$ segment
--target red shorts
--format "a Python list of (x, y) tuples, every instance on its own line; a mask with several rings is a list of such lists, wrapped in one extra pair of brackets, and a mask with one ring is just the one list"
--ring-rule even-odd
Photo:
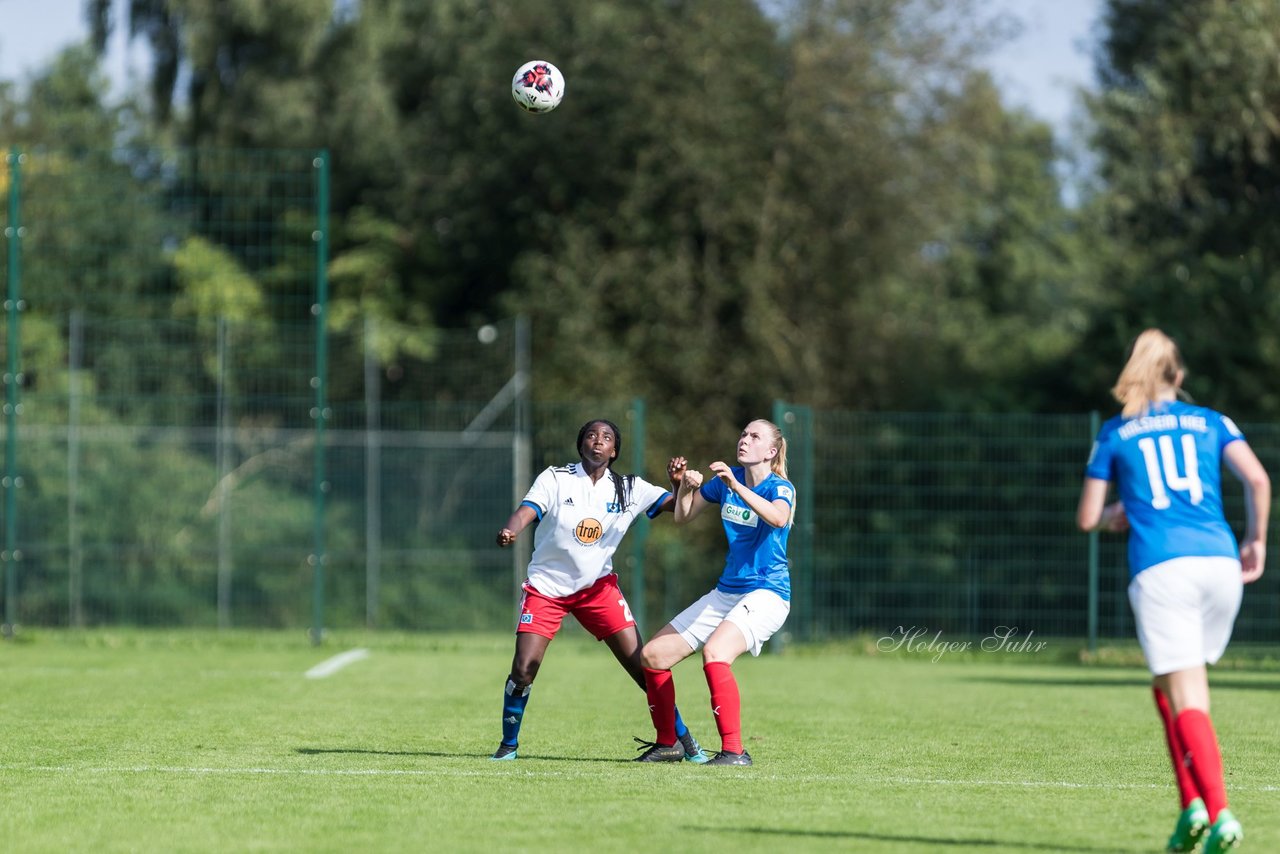
[(621, 592), (616, 574), (610, 573), (587, 588), (565, 597), (553, 598), (541, 594), (526, 581), (523, 586), (524, 594), (522, 598), (517, 633), (530, 632), (552, 639), (559, 630), (566, 614), (571, 614), (599, 641), (635, 624), (630, 608)]

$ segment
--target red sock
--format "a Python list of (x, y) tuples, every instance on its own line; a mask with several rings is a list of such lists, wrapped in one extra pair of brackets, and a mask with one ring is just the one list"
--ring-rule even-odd
[(721, 738), (721, 750), (725, 752), (742, 753), (740, 714), (740, 697), (738, 687), (729, 664), (722, 662), (712, 662), (704, 665), (704, 670), (710, 691), (710, 700), (718, 731)]
[(656, 743), (663, 745), (674, 745), (677, 740), (675, 729), (676, 708), (674, 683), (671, 670), (656, 670), (645, 667), (646, 694), (648, 701), (650, 714), (656, 731)]
[(1157, 709), (1163, 724), (1168, 748), (1172, 762), (1182, 809), (1186, 809), (1192, 801), (1201, 797), (1185, 761), (1186, 751), (1179, 740), (1168, 700), (1164, 693), (1153, 685), (1153, 693)]
[(1185, 750), (1186, 762), (1196, 786), (1205, 801), (1211, 823), (1216, 820), (1220, 811), (1227, 807), (1227, 802), (1221, 757), (1212, 722), (1206, 712), (1196, 709), (1187, 709), (1180, 712), (1173, 723), (1179, 742)]

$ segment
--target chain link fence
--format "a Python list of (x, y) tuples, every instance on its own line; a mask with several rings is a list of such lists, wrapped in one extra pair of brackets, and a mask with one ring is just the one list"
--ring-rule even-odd
[[(0, 181), (3, 234), (4, 466), (0, 520), (5, 630), (26, 626), (162, 625), (459, 630), (509, 629), (531, 537), (501, 551), (492, 538), (542, 467), (575, 460), (574, 437), (586, 419), (609, 417), (624, 428), (623, 469), (657, 480), (666, 449), (649, 447), (645, 401), (536, 401), (529, 384), (530, 331), (519, 319), (472, 329), (413, 328), (329, 295), (327, 158), (323, 153), (116, 150), (98, 152), (10, 151)], [(905, 414), (823, 411), (779, 401), (772, 416), (788, 434), (799, 506), (792, 544), (794, 603), (788, 631), (813, 640), (909, 630), (977, 638), (1004, 626), (1044, 637), (1131, 638), (1123, 539), (1075, 533), (1073, 511), (1098, 416)], [(713, 584), (723, 556), (723, 538), (710, 524), (677, 531), (668, 521), (639, 522), (615, 560), (639, 622), (652, 631)], [(1269, 643), (1277, 636), (1280, 597), (1273, 572), (1248, 589), (1235, 637)], [(1269, 470), (1280, 471), (1280, 431), (1270, 425), (1242, 425)], [(1243, 519), (1239, 490), (1227, 489), (1227, 510), (1238, 525)]]

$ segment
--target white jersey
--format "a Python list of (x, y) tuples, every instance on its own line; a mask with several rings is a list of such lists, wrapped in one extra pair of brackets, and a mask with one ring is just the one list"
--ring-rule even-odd
[(613, 473), (607, 473), (594, 483), (579, 462), (564, 466), (550, 467), (541, 472), (521, 503), (534, 509), (539, 519), (534, 539), (534, 547), (527, 573), (529, 582), (538, 592), (550, 597), (564, 597), (588, 587), (612, 571), (612, 557), (626, 532), (641, 512), (654, 517), (670, 492), (635, 475), (625, 507), (618, 506)]

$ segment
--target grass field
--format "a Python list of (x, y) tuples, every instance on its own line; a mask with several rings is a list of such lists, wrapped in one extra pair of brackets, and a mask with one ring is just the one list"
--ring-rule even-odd
[[(643, 697), (603, 648), (577, 633), (555, 641), (530, 699), (518, 762), (494, 763), (486, 758), (498, 742), (501, 693), (513, 646), (510, 637), (335, 634), (317, 649), (300, 633), (36, 632), (1, 645), (0, 848), (12, 851), (830, 851), (1160, 851), (1177, 813), (1171, 775), (1143, 669), (1058, 663), (1054, 651), (1016, 656), (868, 655), (854, 648), (803, 649), (738, 662), (747, 744), (757, 763), (748, 769), (634, 764), (632, 735), (651, 737)], [(1231, 804), (1246, 828), (1245, 850), (1280, 852), (1278, 671), (1264, 670), (1214, 672), (1214, 713), (1225, 755)], [(675, 670), (681, 708), (704, 747), (718, 747), (700, 668), (693, 658)], [(369, 654), (322, 679), (303, 675), (327, 658), (356, 647)]]

